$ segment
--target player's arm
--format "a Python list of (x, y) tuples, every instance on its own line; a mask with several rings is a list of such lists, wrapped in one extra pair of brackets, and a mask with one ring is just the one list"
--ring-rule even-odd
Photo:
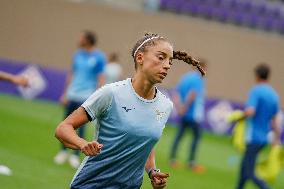
[(236, 122), (238, 121), (252, 117), (255, 115), (256, 108), (258, 103), (258, 96), (256, 91), (255, 90), (251, 90), (253, 91), (250, 91), (248, 99), (246, 105), (248, 107), (245, 108), (243, 116), (238, 120), (236, 120)]
[(155, 154), (154, 150), (152, 150), (148, 157), (148, 158), (145, 165), (145, 170), (148, 174), (151, 169), (156, 169), (155, 158)]
[(0, 72), (0, 80), (8, 81), (13, 83), (17, 85), (24, 86), (22, 87), (27, 87), (28, 85), (28, 81), (25, 77), (21, 76), (18, 76), (11, 74), (1, 71)]
[(271, 126), (275, 136), (274, 137), (273, 142), (272, 140), (272, 144), (276, 145), (280, 145), (281, 143), (281, 120), (280, 123), (277, 121), (279, 114), (276, 114), (272, 120)]
[(104, 73), (100, 73), (97, 77), (98, 84), (97, 88), (98, 88), (102, 87), (105, 83), (105, 77)]
[(237, 119), (232, 122), (235, 122), (242, 121), (243, 120), (254, 116), (255, 114), (255, 108), (253, 107), (248, 107), (243, 111), (243, 115), (241, 116)]
[(89, 142), (88, 142), (84, 139), (79, 137), (76, 132), (75, 130), (83, 125), (89, 121), (88, 115), (83, 107), (81, 107), (76, 110), (63, 121), (60, 123), (56, 129), (55, 134), (56, 138), (62, 142), (66, 147), (78, 150), (81, 150), (84, 154), (88, 156), (92, 156), (98, 154), (101, 150), (103, 145), (95, 141)]
[(154, 150), (152, 150), (148, 157), (148, 158), (145, 165), (145, 169), (148, 174), (150, 179), (151, 179), (151, 183), (153, 188), (156, 189), (164, 188), (165, 187), (167, 182), (167, 178), (169, 177), (169, 174), (160, 172), (160, 171), (156, 169), (155, 158), (155, 154)]
[(184, 115), (186, 111), (185, 107), (182, 103), (182, 101), (180, 95), (179, 96), (178, 92), (175, 92), (172, 97), (172, 100), (175, 106), (177, 111), (180, 116)]
[(66, 105), (67, 103), (67, 97), (66, 99), (67, 90), (73, 78), (73, 75), (70, 71), (67, 75), (64, 87), (63, 92), (60, 98), (60, 102), (62, 105)]
[(186, 99), (185, 103), (182, 103), (182, 101), (180, 95), (176, 92), (173, 96), (173, 101), (177, 109), (179, 115), (181, 115), (181, 116), (185, 114), (187, 109), (187, 107), (191, 106), (192, 103), (196, 97), (196, 92), (194, 91), (190, 91), (187, 96)]
[(244, 112), (244, 117), (243, 117), (244, 119), (249, 118), (254, 116), (255, 114), (259, 99), (259, 91), (258, 91), (254, 89), (252, 89), (249, 93), (247, 102), (246, 103), (246, 108)]
[(57, 126), (55, 133), (55, 136), (65, 145), (70, 148), (75, 149), (80, 149), (84, 154), (88, 155), (95, 155), (101, 151), (102, 145), (95, 141), (89, 142), (79, 137), (75, 131), (78, 128), (90, 121), (92, 121), (99, 117), (101, 117), (105, 115), (112, 101), (112, 93), (111, 88), (107, 87), (103, 87), (92, 94), (81, 106), (81, 107), (76, 110)]
[(272, 120), (271, 121), (271, 125), (274, 135), (274, 137), (272, 143), (274, 145), (280, 145), (281, 143), (281, 137), (282, 127), (282, 123), (283, 119), (282, 121), (281, 111), (279, 106), (279, 102), (277, 102), (277, 106), (276, 104), (274, 111), (274, 116)]
[(99, 58), (98, 64), (96, 70), (97, 76), (96, 80), (97, 78), (97, 88), (101, 88), (105, 83), (105, 81), (106, 81), (104, 72), (106, 64), (107, 64), (107, 60), (104, 54), (100, 57)]
[(252, 117), (255, 115), (255, 108), (253, 107), (247, 107), (244, 111), (242, 116), (238, 119), (233, 121), (233, 123), (244, 120), (245, 119)]
[(197, 93), (193, 90), (189, 92), (186, 98), (186, 104), (185, 102), (186, 107), (188, 107), (192, 105), (192, 103), (195, 99), (197, 95)]
[(255, 115), (255, 108), (253, 107), (249, 107), (245, 109), (244, 114), (244, 118), (247, 118), (251, 117)]

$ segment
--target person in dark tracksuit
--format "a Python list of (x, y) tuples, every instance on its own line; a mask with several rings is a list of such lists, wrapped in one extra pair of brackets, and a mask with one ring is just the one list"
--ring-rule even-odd
[(236, 189), (240, 189), (244, 188), (246, 182), (250, 180), (261, 189), (268, 189), (269, 187), (266, 183), (255, 175), (255, 167), (258, 155), (261, 150), (265, 147), (268, 142), (268, 134), (272, 127), (274, 131), (276, 136), (274, 139), (273, 144), (280, 144), (280, 133), (277, 127), (275, 118), (279, 110), (279, 98), (276, 92), (268, 82), (269, 77), (270, 73), (270, 69), (268, 65), (264, 64), (259, 64), (255, 69), (256, 84), (252, 88), (249, 93), (248, 98), (246, 105), (245, 113), (244, 117), (247, 121), (246, 136), (246, 150), (243, 157), (240, 169), (240, 174)]
[[(195, 172), (203, 172), (204, 168), (196, 163), (196, 155), (200, 140), (202, 131), (201, 124), (204, 118), (204, 106), (205, 86), (205, 82), (200, 73), (196, 71), (191, 71), (183, 76), (178, 84), (176, 89), (177, 93), (174, 98), (174, 102), (181, 117), (181, 119), (175, 139), (171, 150), (170, 159), (170, 163), (173, 168), (178, 166), (176, 159), (176, 154), (180, 141), (184, 134), (186, 129), (188, 128), (192, 130), (193, 137), (188, 160), (188, 165), (191, 170)], [(206, 67), (205, 62), (201, 62), (202, 67), (204, 68)]]

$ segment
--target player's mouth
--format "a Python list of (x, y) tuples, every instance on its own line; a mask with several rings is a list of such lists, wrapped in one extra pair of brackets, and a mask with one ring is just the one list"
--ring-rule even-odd
[(167, 73), (165, 72), (160, 72), (159, 75), (163, 77), (163, 80), (167, 75)]

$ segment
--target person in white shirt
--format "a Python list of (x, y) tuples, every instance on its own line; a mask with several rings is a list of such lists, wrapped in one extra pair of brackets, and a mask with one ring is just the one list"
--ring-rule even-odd
[(108, 58), (108, 62), (105, 68), (105, 76), (106, 84), (112, 83), (116, 82), (120, 80), (122, 76), (122, 68), (120, 64), (119, 65), (119, 61), (118, 54), (116, 53), (111, 53)]

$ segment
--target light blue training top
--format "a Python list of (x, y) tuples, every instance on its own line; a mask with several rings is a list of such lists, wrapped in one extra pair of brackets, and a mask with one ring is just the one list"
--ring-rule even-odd
[(97, 124), (95, 140), (104, 145), (100, 154), (96, 156), (87, 156), (83, 161), (76, 173), (71, 184), (72, 189), (80, 188), (87, 189), (95, 189), (99, 188), (110, 189), (133, 189), (140, 188), (143, 178), (145, 164), (149, 154), (160, 137), (173, 107), (173, 103), (157, 89), (155, 98), (151, 100), (144, 99), (136, 93), (129, 78), (123, 81), (118, 82), (106, 85), (98, 90), (89, 97), (86, 102), (82, 105), (93, 120), (96, 120)]
[(182, 103), (185, 103), (188, 97), (189, 93), (194, 92), (196, 93), (196, 96), (193, 101), (189, 107), (187, 107), (187, 111), (183, 117), (185, 120), (194, 122), (199, 123), (203, 121), (204, 119), (204, 109), (205, 101), (204, 103), (205, 93), (205, 82), (200, 73), (196, 71), (191, 71), (193, 72), (189, 72), (182, 77), (178, 84), (176, 89), (179, 94), (181, 98)]
[(72, 80), (67, 90), (67, 96), (68, 100), (70, 100), (78, 102), (84, 102), (97, 88), (97, 79), (98, 75), (104, 72), (105, 65), (106, 63), (106, 59), (104, 53), (98, 49), (95, 49), (95, 50), (91, 52), (87, 52), (87, 51), (83, 49), (78, 49), (73, 58), (72, 75)]
[(275, 90), (268, 84), (257, 84), (250, 90), (249, 95), (246, 106), (255, 109), (255, 115), (248, 119), (247, 123), (246, 134), (246, 142), (250, 144), (264, 144), (268, 143), (268, 134), (271, 129), (271, 122), (274, 117), (279, 111), (279, 98)]

